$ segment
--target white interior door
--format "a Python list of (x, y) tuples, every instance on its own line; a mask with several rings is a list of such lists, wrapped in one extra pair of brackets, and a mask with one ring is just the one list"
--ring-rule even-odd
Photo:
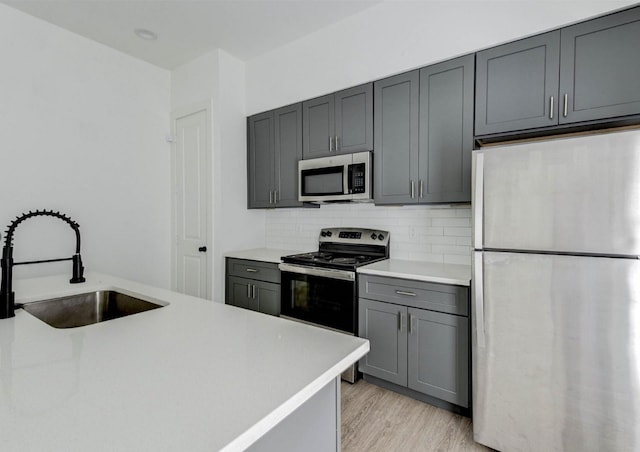
[(210, 195), (210, 173), (209, 168), (210, 142), (208, 134), (209, 126), (209, 117), (207, 108), (193, 110), (188, 113), (173, 115), (175, 156), (174, 160), (175, 216), (174, 222), (176, 232), (175, 255), (175, 287), (177, 291), (203, 298), (210, 298), (210, 260), (207, 255), (212, 252), (208, 248)]

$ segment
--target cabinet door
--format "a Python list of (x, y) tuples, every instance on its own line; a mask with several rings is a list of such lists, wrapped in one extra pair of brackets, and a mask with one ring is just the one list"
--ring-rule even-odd
[(260, 114), (248, 118), (248, 208), (257, 208), (272, 207), (271, 200), (271, 193), (273, 189), (272, 181), (274, 170), (274, 120), (273, 111)]
[(339, 153), (347, 153), (373, 150), (373, 84), (370, 83), (341, 91), (335, 94), (335, 119), (336, 135), (335, 150)]
[(370, 352), (359, 361), (359, 371), (400, 385), (407, 386), (407, 358), (406, 307), (364, 299), (359, 299), (359, 336), (368, 339), (370, 343)]
[(560, 31), (554, 31), (481, 51), (476, 54), (476, 107), (475, 134), (480, 135), (521, 130), (539, 127), (558, 125), (558, 103)]
[(560, 78), (560, 93), (562, 100), (560, 123), (567, 123), (636, 114), (640, 114), (640, 50), (638, 46), (640, 42), (640, 7), (606, 16), (565, 28), (561, 30), (562, 56)]
[(303, 158), (308, 159), (332, 155), (333, 145), (333, 139), (335, 135), (335, 118), (334, 95), (332, 94), (304, 102), (303, 103)]
[(374, 162), (374, 187), (376, 204), (408, 204), (417, 202), (418, 166), (418, 125), (419, 103), (419, 73), (417, 70), (375, 82), (374, 88), (375, 93), (374, 136), (375, 147)]
[(254, 281), (252, 282), (255, 287), (254, 292), (255, 299), (257, 302), (257, 310), (264, 313), (276, 316), (280, 315), (280, 284), (269, 283), (260, 281)]
[(460, 202), (471, 202), (471, 155), (473, 147), (474, 64), (474, 55), (468, 55), (463, 57), (420, 69), (420, 145), (419, 162), (420, 172), (418, 194), (420, 202), (431, 203)]
[(297, 162), (302, 159), (302, 104), (298, 103), (294, 105), (277, 109), (274, 114), (275, 132), (275, 172), (274, 176), (275, 202), (275, 207), (293, 207), (303, 205), (298, 200), (298, 179)]
[(413, 308), (408, 308), (409, 321), (408, 346), (408, 384), (410, 388), (463, 407), (468, 407), (469, 403), (469, 353), (468, 318)]
[(252, 298), (252, 288), (253, 280), (231, 276), (227, 276), (226, 287), (226, 304), (249, 309)]

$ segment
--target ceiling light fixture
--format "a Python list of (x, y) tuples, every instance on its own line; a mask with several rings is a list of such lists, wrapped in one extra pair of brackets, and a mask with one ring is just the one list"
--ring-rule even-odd
[(157, 38), (157, 34), (150, 30), (146, 29), (139, 28), (134, 30), (134, 33), (140, 38), (146, 40), (156, 40)]

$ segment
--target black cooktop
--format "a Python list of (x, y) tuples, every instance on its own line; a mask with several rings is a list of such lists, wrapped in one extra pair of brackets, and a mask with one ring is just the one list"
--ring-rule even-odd
[(389, 258), (389, 232), (360, 228), (326, 228), (321, 230), (319, 241), (319, 250), (311, 252), (292, 255), (282, 257), (283, 262), (291, 264), (348, 270), (354, 270), (358, 267)]

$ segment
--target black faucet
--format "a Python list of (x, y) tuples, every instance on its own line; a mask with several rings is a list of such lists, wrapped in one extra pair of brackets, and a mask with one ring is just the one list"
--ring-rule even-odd
[[(22, 265), (73, 260), (73, 272), (70, 283), (81, 283), (86, 281), (83, 276), (84, 270), (80, 253), (80, 238), (79, 225), (74, 221), (65, 215), (58, 212), (43, 210), (37, 210), (33, 212), (24, 213), (11, 222), (6, 232), (1, 262), (0, 311), (0, 319), (10, 318), (15, 316), (15, 295), (12, 289), (12, 270), (14, 265)], [(76, 237), (76, 247), (75, 254), (69, 258), (52, 259), (24, 262), (13, 262), (13, 235), (16, 228), (19, 224), (28, 219), (37, 216), (49, 216), (61, 219), (67, 223), (74, 230)]]

